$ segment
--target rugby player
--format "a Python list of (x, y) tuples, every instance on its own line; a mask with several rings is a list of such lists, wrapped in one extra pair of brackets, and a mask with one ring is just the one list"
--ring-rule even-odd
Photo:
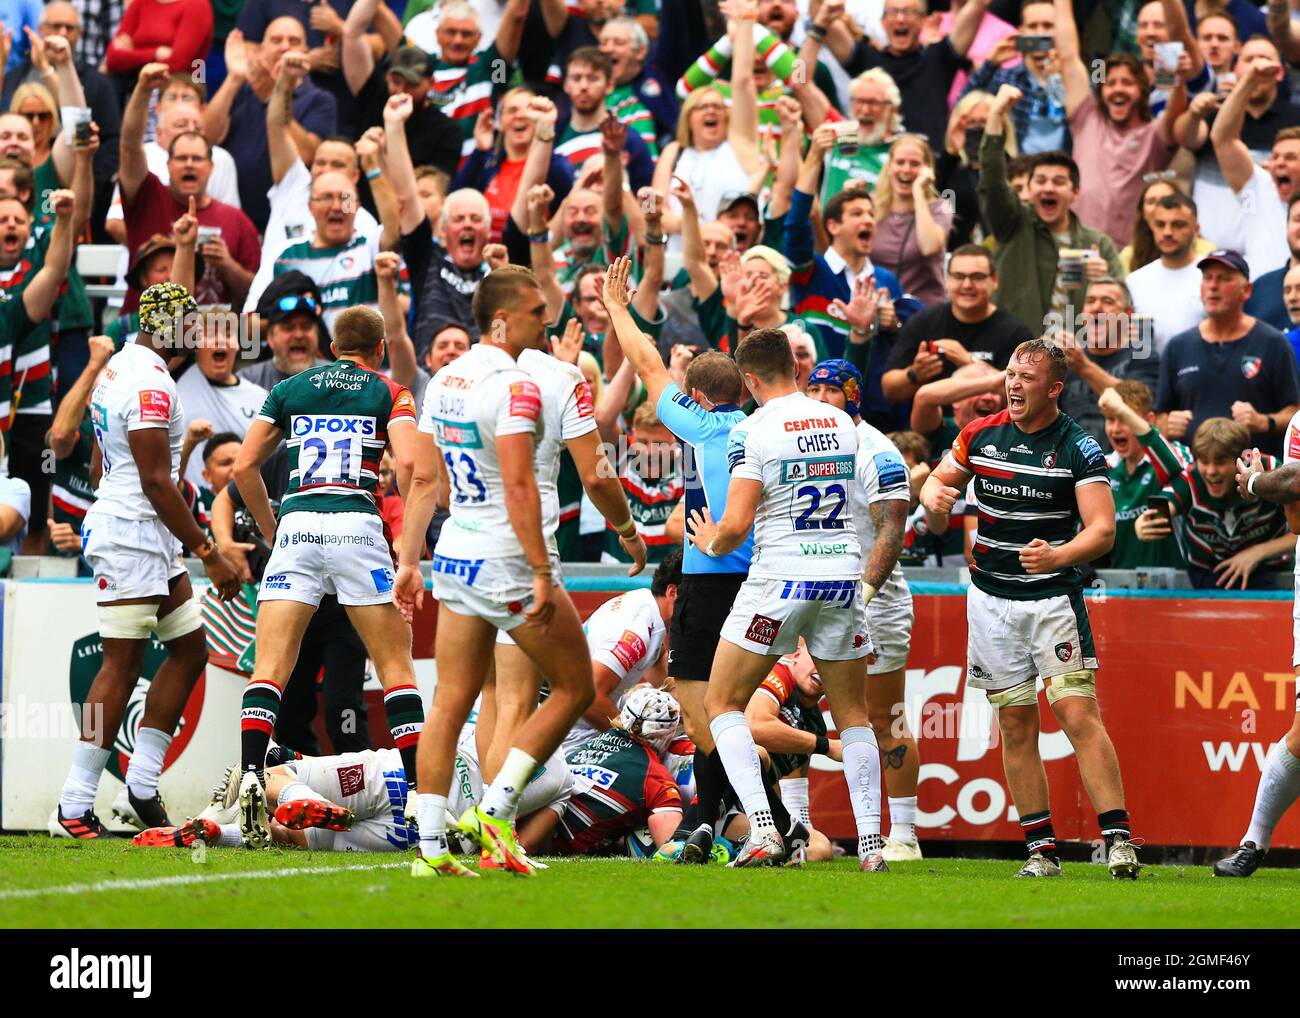
[[(830, 842), (813, 827), (809, 806), (807, 773), (812, 754), (817, 753), (837, 762), (843, 762), (840, 739), (830, 739), (820, 704), (823, 694), (821, 681), (804, 642), (800, 641), (796, 653), (781, 658), (760, 684), (746, 708), (745, 715), (765, 768), (779, 784), (782, 798), (794, 819), (808, 828), (807, 846), (802, 855), (811, 861), (823, 861), (831, 858)], [(728, 829), (724, 832), (730, 838), (736, 831)]]
[[(1213, 872), (1220, 877), (1249, 877), (1259, 866), (1267, 853), (1275, 827), (1300, 794), (1300, 598), (1296, 599), (1293, 609), (1293, 667), (1297, 680), (1297, 714), (1284, 738), (1271, 748), (1261, 775), (1250, 823), (1239, 847), (1230, 856), (1214, 863)], [(1284, 505), (1291, 533), (1300, 533), (1300, 466), (1300, 412), (1288, 423), (1282, 467), (1265, 472), (1258, 450), (1250, 450), (1238, 460), (1236, 479), (1241, 496)], [(1295, 576), (1296, 591), (1300, 592), (1300, 559), (1298, 555)]]
[(1048, 339), (1023, 341), (1013, 352), (1006, 373), (1007, 410), (968, 423), (922, 488), (922, 502), (933, 514), (949, 513), (973, 477), (980, 519), (968, 594), (968, 684), (984, 691), (997, 711), (1007, 782), (1024, 831), (1029, 858), (1018, 877), (1054, 877), (1062, 873), (1050, 813), (1048, 786), (1038, 747), (1040, 723), (1035, 680), (1042, 677), (1051, 709), (1071, 742), (1107, 848), (1109, 871), (1114, 878), (1136, 878), (1140, 867), (1131, 838), (1118, 760), (1099, 713), (1096, 690), (1097, 659), (1082, 590), (1082, 565), (1109, 552), (1115, 537), (1115, 512), (1106, 459), (1096, 441), (1058, 408), (1068, 368), (1064, 351)]
[(548, 850), (560, 855), (623, 854), (624, 837), (645, 825), (657, 849), (670, 839), (681, 819), (681, 793), (662, 760), (677, 733), (681, 720), (680, 706), (671, 694), (640, 684), (629, 691), (609, 730), (594, 735), (565, 756), (576, 783), (568, 800), (543, 811), (521, 826), (520, 836), (529, 851)]
[(563, 751), (567, 754), (609, 727), (619, 713), (618, 702), (631, 689), (644, 681), (657, 688), (666, 678), (667, 624), (671, 618), (681, 580), (682, 552), (675, 550), (656, 567), (651, 588), (630, 591), (605, 602), (587, 619), (584, 625), (595, 685), (595, 700), (564, 739)]
[(813, 368), (806, 395), (848, 412), (858, 430), (857, 483), (852, 486), (853, 518), (865, 560), (863, 590), (875, 656), (867, 666), (867, 703), (873, 730), (880, 746), (884, 772), (888, 772), (890, 829), (882, 854), (885, 862), (919, 860), (922, 856), (915, 832), (916, 794), (920, 764), (917, 743), (908, 726), (905, 710), (905, 675), (914, 617), (911, 593), (899, 563), (911, 500), (910, 475), (899, 451), (885, 435), (860, 418), (861, 373), (846, 360), (826, 360)]
[(849, 490), (856, 482), (857, 432), (849, 415), (834, 407), (811, 399), (797, 390), (795, 361), (785, 332), (761, 328), (750, 333), (737, 347), (736, 363), (761, 409), (733, 429), (727, 447), (731, 475), (726, 510), (715, 524), (707, 507), (689, 512), (693, 543), (708, 556), (727, 555), (743, 543), (754, 526), (754, 562), (722, 629), (705, 699), (712, 736), (751, 827), (747, 842), (731, 866), (774, 865), (786, 858), (786, 847), (769, 809), (756, 747), (743, 713), (753, 693), (779, 656), (793, 652), (801, 635), (820, 674), (840, 736), (851, 803), (859, 835), (858, 854), (862, 870), (876, 873), (884, 868), (881, 854), (878, 746), (869, 722), (862, 662), (873, 650), (866, 628), (866, 607), (859, 593), (862, 565)]
[(408, 500), (394, 597), (407, 614), (423, 604), (424, 584), (419, 568), (422, 540), (434, 507), (435, 487), (445, 475), (450, 492), (450, 519), (442, 528), (434, 556), (433, 571), (439, 614), (435, 648), (439, 677), (430, 718), (420, 738), (417, 810), (421, 846), (412, 867), (412, 876), (478, 876), (451, 856), (447, 838), (447, 805), (457, 738), (491, 666), (496, 629), (505, 629), (548, 679), (551, 694), (524, 723), (482, 801), (461, 816), (457, 829), (479, 841), (492, 865), (525, 876), (533, 869), (518, 845), (512, 825), (523, 790), (538, 765), (552, 754), (595, 697), (590, 658), (572, 651), (584, 643), (577, 611), (560, 583), (559, 562), (546, 543), (534, 447), (547, 436), (542, 389), (516, 362), (525, 349), (546, 349), (547, 305), (534, 274), (517, 266), (501, 266), (482, 279), (474, 295), (473, 312), (482, 338), (467, 353), (438, 371), (428, 385), (420, 419), (414, 479)]
[[(272, 840), (261, 818), (265, 794), (264, 765), (284, 686), (293, 672), (305, 632), (325, 594), (335, 594), (365, 646), (383, 687), (389, 728), (409, 773), (414, 773), (416, 746), (424, 712), (414, 675), (409, 627), (392, 602), (393, 564), (390, 540), (376, 502), (380, 458), (390, 445), (403, 490), (413, 468), (416, 410), (409, 391), (376, 371), (384, 358), (385, 334), (382, 314), (367, 307), (342, 310), (332, 325), (334, 362), (308, 369), (276, 384), (246, 433), (233, 472), (240, 495), (272, 550), (259, 590), (255, 668), (243, 695), (241, 715), (241, 826), (247, 848), (267, 848)], [(283, 441), (288, 441), (289, 483), (276, 518), (260, 468)]]
[[(410, 790), (400, 751), (392, 748), (320, 757), (301, 757), (267, 769), (266, 820), (274, 843), (315, 850), (350, 851), (404, 851), (419, 841), (407, 811)], [(200, 839), (210, 844), (239, 848), (242, 840), (238, 819), (239, 770), (233, 766), (213, 791), (212, 801), (198, 817), (179, 827), (151, 828), (133, 838), (134, 845), (150, 847), (186, 847)], [(527, 816), (554, 804), (563, 807), (573, 786), (573, 778), (562, 756), (556, 752), (530, 782), (520, 801), (520, 815)], [(472, 730), (461, 741), (455, 762), (456, 776), (450, 801), (459, 807), (468, 808), (481, 799), (483, 788)]]
[[(697, 789), (696, 802), (684, 812), (682, 826), (672, 840), (685, 841), (677, 862), (704, 865), (710, 860), (714, 827), (725, 797), (734, 795), (712, 736), (703, 699), (724, 621), (748, 573), (753, 550), (752, 534), (748, 534), (729, 555), (706, 556), (687, 539), (684, 543), (682, 581), (669, 626), (668, 675), (675, 680), (675, 692), (684, 712), (687, 733), (696, 746), (693, 770)], [(684, 389), (673, 382), (654, 343), (637, 327), (628, 309), (633, 296), (627, 287), (630, 259), (616, 259), (608, 269), (603, 295), (612, 335), (644, 384), (661, 422), (683, 443), (684, 511), (708, 507), (720, 517), (727, 504), (729, 479), (727, 445), (733, 427), (747, 419), (740, 405), (744, 386), (735, 363), (726, 355), (712, 350), (695, 357), (685, 371)], [(764, 785), (773, 819), (781, 831), (798, 840), (805, 832), (796, 829), (774, 788)]]
[[(647, 563), (647, 548), (634, 523), (631, 509), (620, 480), (602, 450), (591, 389), (580, 369), (545, 350), (524, 349), (517, 362), (539, 386), (546, 420), (544, 434), (535, 446), (535, 463), (543, 514), (543, 529), (552, 557), (559, 558), (557, 538), (561, 513), (559, 482), (561, 451), (568, 451), (584, 490), (616, 533), (620, 545), (632, 561), (627, 573), (637, 575)], [(504, 630), (498, 630), (493, 669), (485, 684), (478, 719), (478, 734), (485, 776), (494, 778), (523, 724), (537, 707), (542, 677), (528, 657)], [(580, 343), (581, 325), (572, 318), (565, 332), (566, 339), (576, 334)]]
[[(90, 474), (99, 479), (95, 499), (82, 524), (82, 551), (94, 576), (104, 660), (83, 705), (85, 720), (96, 719), (93, 732), (86, 723), (49, 829), (56, 836), (91, 840), (110, 836), (93, 811), (99, 781), (140, 673), (151, 633), (165, 646), (167, 655), (151, 682), (123, 790), (112, 807), (120, 818), (140, 828), (170, 825), (157, 785), (181, 713), (208, 660), (206, 638), (186, 567), (179, 554), (182, 545), (198, 556), (223, 601), (234, 597), (240, 588), (237, 571), (197, 523), (178, 490), (178, 468), (186, 420), (161, 352), (179, 343), (186, 317), (198, 313), (194, 300), (184, 287), (170, 282), (150, 286), (141, 297), (139, 338), (109, 359), (90, 397), (95, 444)], [(65, 229), (71, 194), (54, 192), (59, 230)]]

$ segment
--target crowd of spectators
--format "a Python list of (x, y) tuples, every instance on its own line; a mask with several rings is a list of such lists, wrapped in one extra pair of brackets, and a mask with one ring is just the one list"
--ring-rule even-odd
[[(1259, 586), (1290, 566), (1285, 517), (1235, 493), (1231, 465), (1243, 449), (1277, 457), (1300, 394), (1300, 1), (1080, 0), (862, 0), (16, 0), (0, 0), (0, 503), (0, 542), (9, 553), (78, 555), (80, 517), (93, 499), (88, 398), (95, 374), (139, 330), (138, 295), (154, 281), (184, 282), (203, 309), (196, 340), (172, 364), (190, 427), (183, 483), (200, 518), (230, 542), (230, 513), (214, 512), (236, 444), (272, 386), (328, 356), (329, 325), (342, 309), (367, 304), (385, 314), (389, 371), (420, 399), (431, 375), (479, 339), (469, 306), (479, 281), (497, 264), (525, 264), (540, 277), (553, 321), (554, 352), (584, 371), (600, 430), (654, 559), (680, 541), (683, 482), (680, 447), (607, 334), (602, 273), (614, 257), (632, 256), (637, 280), (631, 311), (677, 381), (703, 351), (730, 353), (750, 328), (783, 328), (806, 381), (817, 361), (843, 356), (862, 372), (861, 416), (893, 437), (917, 477), (942, 456), (962, 423), (1004, 408), (1002, 371), (1017, 343), (1046, 333), (1065, 347), (1070, 367), (1060, 407), (1110, 449), (1120, 531), (1109, 567), (1185, 569), (1198, 587)], [(623, 553), (567, 462), (561, 476), (562, 548), (567, 559), (617, 561)], [(933, 533), (923, 512), (913, 513), (905, 562), (960, 565), (979, 531), (974, 505), (963, 528)], [(383, 508), (399, 528), (402, 502), (393, 487)]]

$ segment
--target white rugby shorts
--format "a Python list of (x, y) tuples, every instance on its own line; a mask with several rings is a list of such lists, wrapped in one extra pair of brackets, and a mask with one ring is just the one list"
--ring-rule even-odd
[(131, 520), (97, 512), (92, 508), (85, 516), (82, 527), (82, 549), (84, 558), (93, 572), (96, 598), (99, 603), (138, 598), (166, 597), (170, 590), (169, 580), (185, 572), (180, 543), (160, 519)]
[(721, 631), (721, 638), (754, 654), (779, 656), (795, 652), (799, 637), (803, 635), (812, 657), (826, 660), (855, 660), (864, 658), (873, 652), (872, 640), (868, 633), (865, 609), (857, 578), (825, 580), (772, 579), (750, 577), (741, 586)]
[[(485, 559), (453, 558), (435, 553), (432, 568), (433, 593), (441, 606), (459, 614), (481, 618), (503, 631), (508, 631), (524, 623), (524, 615), (533, 603), (533, 573), (526, 557), (522, 555)], [(562, 585), (562, 572), (558, 558), (552, 556), (551, 563), (554, 585)], [(498, 642), (513, 642), (498, 633)]]
[(1082, 594), (1063, 595), (1031, 600), (1013, 600), (990, 595), (971, 584), (968, 589), (968, 684), (988, 692), (997, 692), (1037, 678), (1048, 678), (1080, 670), (1096, 670), (1098, 666), (1091, 629)]
[(300, 510), (286, 514), (279, 520), (274, 548), (266, 566), (257, 601), (288, 600), (317, 606), (325, 594), (335, 594), (342, 605), (360, 606), (391, 603), (394, 578), (393, 560), (380, 515), (362, 512), (319, 512)]

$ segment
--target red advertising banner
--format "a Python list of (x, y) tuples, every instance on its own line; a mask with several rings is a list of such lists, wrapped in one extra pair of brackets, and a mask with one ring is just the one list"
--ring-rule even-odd
[[(1135, 833), (1154, 845), (1227, 846), (1239, 843), (1249, 819), (1262, 766), (1270, 747), (1289, 730), (1294, 712), (1291, 611), (1289, 602), (1113, 596), (1088, 602), (1100, 664), (1097, 687), (1102, 716), (1117, 751)], [(965, 687), (966, 616), (964, 595), (916, 597), (916, 620), (906, 685), (907, 713), (919, 741), (918, 834), (923, 838), (1020, 841), (1021, 834), (1005, 783), (994, 717), (983, 692)], [(1084, 791), (1075, 756), (1039, 690), (1042, 731), (1040, 746), (1048, 777), (1055, 832), (1062, 839), (1089, 841), (1099, 836), (1096, 815)], [(842, 774), (820, 770), (810, 777), (810, 800), (814, 823), (833, 838), (856, 835)], [(1273, 841), (1274, 847), (1300, 847), (1300, 817), (1293, 811), (1281, 822)]]
[[(1118, 753), (1135, 833), (1153, 845), (1228, 846), (1238, 843), (1248, 822), (1264, 758), (1290, 726), (1294, 712), (1290, 601), (1115, 595), (1087, 600), (1099, 657), (1098, 689), (1102, 715)], [(966, 599), (960, 594), (916, 595), (916, 619), (906, 685), (906, 714), (920, 741), (921, 768), (918, 795), (918, 832), (921, 838), (1020, 841), (1021, 834), (1005, 783), (994, 715), (983, 692), (965, 687)], [(1040, 744), (1050, 786), (1054, 827), (1058, 838), (1089, 841), (1099, 836), (1095, 813), (1083, 790), (1074, 753), (1040, 691), (1042, 734)], [(809, 782), (813, 823), (833, 838), (852, 838), (856, 832), (839, 764), (813, 771)], [(432, 658), (436, 611), (430, 598), (415, 625), (415, 657)], [(1300, 815), (1293, 811), (1279, 824), (1274, 847), (1300, 847)], [(616, 591), (577, 591), (572, 596), (584, 618)]]

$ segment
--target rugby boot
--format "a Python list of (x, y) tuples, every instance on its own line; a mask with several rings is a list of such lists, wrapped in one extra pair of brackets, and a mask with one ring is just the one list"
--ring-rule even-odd
[(1229, 877), (1244, 878), (1252, 875), (1262, 862), (1267, 853), (1266, 849), (1260, 849), (1252, 842), (1246, 841), (1230, 855), (1214, 863), (1213, 872), (1216, 877)]

